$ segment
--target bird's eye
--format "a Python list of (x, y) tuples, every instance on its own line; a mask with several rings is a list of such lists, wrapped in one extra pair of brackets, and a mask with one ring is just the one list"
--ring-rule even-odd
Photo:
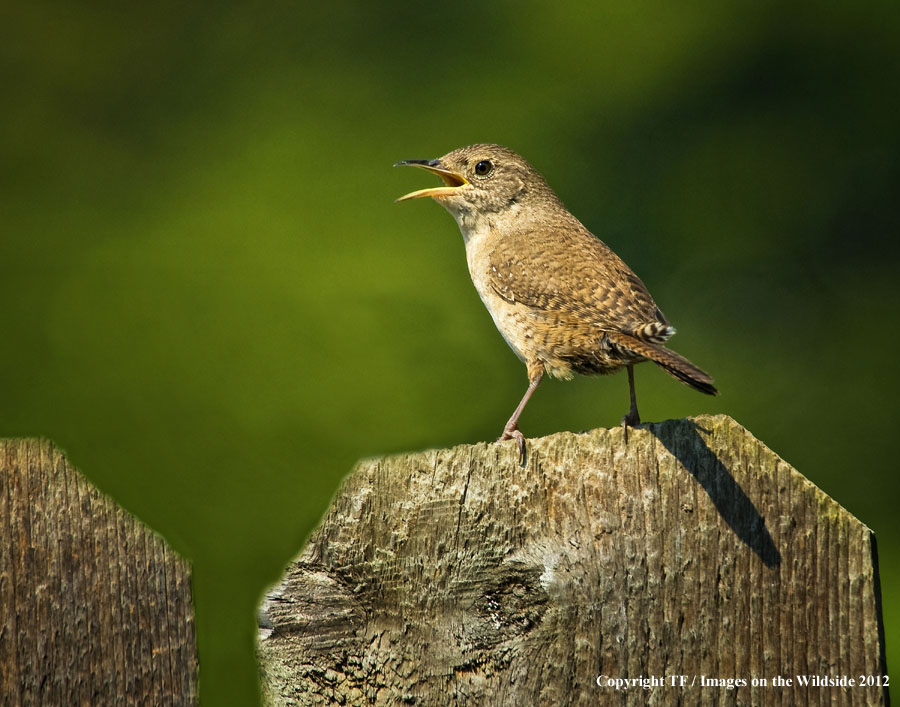
[(491, 161), (487, 160), (483, 160), (478, 162), (475, 166), (474, 171), (476, 175), (484, 177), (489, 175), (493, 171), (494, 167)]

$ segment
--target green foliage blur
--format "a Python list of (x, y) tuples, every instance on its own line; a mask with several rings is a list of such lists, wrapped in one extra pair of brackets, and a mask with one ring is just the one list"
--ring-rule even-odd
[[(647, 365), (636, 372), (643, 419), (658, 420), (705, 412), (730, 414), (877, 532), (890, 656), (900, 631), (900, 533), (895, 439), (900, 381), (896, 359), (900, 225), (900, 7), (897, 3), (519, 2), (145, 3), (15, 0), (3, 10), (0, 51), (4, 100), (0, 121), (0, 435), (51, 437), (91, 480), (163, 535), (194, 564), (203, 704), (252, 704), (256, 701), (255, 610), (260, 594), (301, 546), (355, 458), (495, 438), (526, 386), (525, 371), (498, 335), (469, 281), (461, 238), (450, 216), (432, 202), (392, 203), (402, 193), (436, 183), (427, 173), (390, 168), (399, 159), (436, 157), (465, 143), (501, 142), (524, 154), (545, 176), (571, 210), (636, 270), (680, 332), (672, 346), (714, 374), (722, 395), (702, 397)], [(627, 379), (620, 377), (544, 383), (521, 420), (526, 435), (617, 425), (627, 408)]]

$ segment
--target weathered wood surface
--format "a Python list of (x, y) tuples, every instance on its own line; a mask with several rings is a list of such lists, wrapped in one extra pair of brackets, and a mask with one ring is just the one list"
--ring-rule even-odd
[(85, 480), (49, 442), (37, 440), (0, 440), (0, 705), (187, 705), (196, 702), (197, 664), (189, 569), (163, 542)]
[[(798, 687), (795, 676), (880, 676), (886, 671), (873, 533), (730, 418), (709, 416), (649, 425), (631, 432), (626, 443), (621, 429), (559, 434), (529, 441), (529, 464), (521, 469), (515, 443), (483, 444), (363, 461), (347, 479), (326, 518), (264, 604), (269, 629), (261, 633), (259, 648), (266, 698), (273, 704), (411, 705), (798, 704), (885, 704), (888, 692), (878, 687)], [(618, 691), (596, 684), (600, 675), (610, 678), (661, 677), (666, 686)], [(710, 678), (748, 681), (735, 689), (701, 685)], [(790, 686), (773, 686), (775, 675), (793, 680)], [(753, 678), (768, 680), (768, 687), (751, 685)]]

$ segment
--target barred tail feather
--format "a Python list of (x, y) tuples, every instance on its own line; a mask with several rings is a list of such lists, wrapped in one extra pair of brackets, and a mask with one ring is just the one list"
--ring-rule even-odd
[(699, 391), (711, 395), (717, 395), (718, 391), (713, 384), (713, 378), (685, 358), (673, 351), (662, 346), (640, 340), (630, 335), (618, 332), (608, 332), (606, 335), (616, 347), (651, 360), (672, 376)]

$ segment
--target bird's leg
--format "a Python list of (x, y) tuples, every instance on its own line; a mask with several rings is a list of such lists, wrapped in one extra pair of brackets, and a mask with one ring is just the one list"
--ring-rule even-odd
[(630, 396), (630, 402), (631, 406), (629, 411), (622, 419), (622, 423), (624, 431), (626, 444), (627, 444), (628, 429), (629, 425), (633, 427), (640, 424), (640, 418), (637, 406), (634, 383), (633, 364), (628, 364), (626, 368), (628, 377)]
[(498, 441), (513, 439), (517, 441), (520, 452), (521, 465), (524, 466), (526, 461), (526, 455), (525, 440), (524, 436), (518, 428), (518, 420), (527, 403), (541, 381), (543, 374), (543, 367), (536, 367), (533, 369), (529, 366), (529, 373), (530, 383), (524, 395), (510, 418), (506, 424), (503, 432)]

